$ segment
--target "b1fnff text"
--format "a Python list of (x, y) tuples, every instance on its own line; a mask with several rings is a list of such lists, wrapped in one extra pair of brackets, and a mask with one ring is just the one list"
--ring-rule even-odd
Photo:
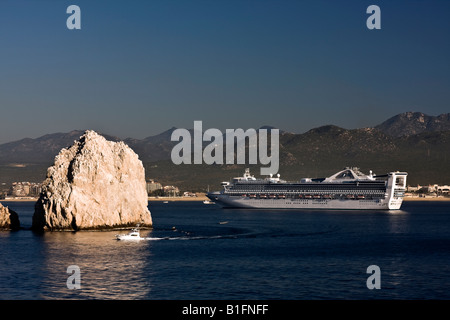
[(228, 315), (234, 314), (239, 315), (256, 315), (260, 314), (265, 315), (268, 310), (268, 305), (248, 305), (244, 304), (242, 305), (227, 305), (227, 310), (226, 310)]

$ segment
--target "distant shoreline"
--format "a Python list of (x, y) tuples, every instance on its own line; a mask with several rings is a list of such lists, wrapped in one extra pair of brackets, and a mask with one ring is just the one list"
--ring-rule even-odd
[(427, 198), (421, 197), (406, 197), (405, 196), (404, 201), (450, 201), (450, 197), (425, 197)]
[[(148, 201), (154, 202), (169, 201), (169, 202), (174, 201), (199, 201), (210, 200), (203, 194), (201, 194), (196, 197), (148, 197)], [(427, 198), (421, 197), (405, 197), (403, 201), (450, 201), (450, 197), (425, 197)], [(0, 199), (0, 202), (33, 202), (37, 201), (37, 198), (16, 198), (12, 199)]]
[(39, 199), (37, 198), (13, 198), (9, 199), (0, 199), (0, 202), (35, 202)]
[[(148, 201), (154, 201), (152, 202), (161, 201), (199, 201), (210, 200), (203, 194), (201, 194), (196, 197), (148, 197)], [(0, 202), (35, 202), (39, 199), (37, 198), (12, 198), (8, 199), (0, 199)]]
[(148, 200), (151, 201), (200, 201), (209, 200), (204, 193), (200, 193), (195, 197), (148, 197)]

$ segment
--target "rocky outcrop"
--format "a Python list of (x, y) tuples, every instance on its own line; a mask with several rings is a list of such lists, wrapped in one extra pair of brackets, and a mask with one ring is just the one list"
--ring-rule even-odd
[(4, 207), (0, 202), (0, 230), (18, 230), (20, 227), (20, 222), (17, 213), (7, 207)]
[(395, 137), (410, 136), (424, 132), (431, 132), (446, 131), (450, 130), (450, 113), (438, 115), (439, 116), (430, 116), (421, 112), (407, 112), (405, 113), (399, 114), (391, 118), (376, 126), (375, 128), (391, 136)]
[(152, 226), (151, 214), (147, 207), (148, 199), (145, 183), (145, 174), (143, 166), (137, 155), (125, 143), (108, 141), (102, 136), (93, 131), (86, 131), (70, 148), (62, 149), (55, 159), (54, 165), (48, 168), (46, 181), (44, 181), (41, 194), (35, 205), (32, 228), (36, 230), (78, 230), (103, 229), (134, 226), (138, 224), (145, 227)]

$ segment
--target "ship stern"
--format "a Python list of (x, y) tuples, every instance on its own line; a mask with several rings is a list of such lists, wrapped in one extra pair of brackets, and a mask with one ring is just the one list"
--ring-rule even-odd
[(389, 173), (388, 186), (386, 191), (388, 195), (388, 210), (397, 210), (401, 207), (406, 190), (406, 184), (407, 172), (400, 172), (396, 171), (398, 172), (393, 172)]

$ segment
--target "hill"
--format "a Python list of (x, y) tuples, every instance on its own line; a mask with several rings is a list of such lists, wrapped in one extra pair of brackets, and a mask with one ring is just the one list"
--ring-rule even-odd
[[(357, 166), (367, 173), (371, 169), (376, 173), (381, 174), (391, 171), (399, 170), (409, 172), (408, 184), (412, 185), (433, 183), (450, 184), (450, 140), (449, 113), (435, 117), (413, 112), (408, 112), (393, 117), (375, 127), (349, 130), (332, 125), (328, 125), (312, 129), (302, 134), (280, 131), (280, 173), (284, 179), (297, 180), (304, 177), (327, 177), (346, 166)], [(145, 165), (147, 178), (154, 178), (165, 184), (173, 184), (185, 189), (205, 191), (209, 185), (211, 189), (217, 189), (220, 182), (242, 174), (245, 167), (250, 167), (254, 174), (259, 174), (260, 165), (174, 165), (170, 159), (170, 153), (176, 142), (170, 141), (171, 134), (177, 128), (172, 128), (162, 133), (142, 139), (128, 138), (124, 140), (139, 156)], [(77, 130), (66, 133), (49, 134), (35, 139), (25, 139), (0, 145), (0, 182), (8, 184), (14, 181), (42, 181), (45, 177), (47, 168), (61, 148), (69, 146), (84, 132)], [(117, 137), (105, 135), (108, 140), (119, 141)]]
[(423, 132), (431, 132), (446, 131), (450, 130), (450, 113), (438, 115), (439, 116), (430, 116), (420, 112), (408, 112), (399, 114), (391, 118), (376, 126), (375, 128), (387, 134), (395, 137), (408, 136), (419, 134)]

